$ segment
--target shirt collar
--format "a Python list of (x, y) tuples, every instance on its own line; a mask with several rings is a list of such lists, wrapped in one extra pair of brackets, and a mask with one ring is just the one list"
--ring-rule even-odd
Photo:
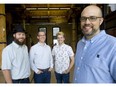
[(105, 30), (101, 30), (101, 32), (89, 40), (88, 40), (84, 37), (82, 38), (82, 42), (86, 43), (86, 41), (90, 41), (92, 43), (99, 39), (100, 37), (103, 38), (102, 36), (106, 34)]
[(45, 45), (43, 45), (39, 42), (38, 41), (38, 45), (41, 46), (46, 46), (46, 43), (43, 44)]
[(19, 45), (15, 42), (14, 41), (12, 42), (15, 47), (18, 48), (21, 46)]
[(64, 43), (60, 45), (58, 44), (59, 47), (61, 47), (65, 45), (65, 43)]

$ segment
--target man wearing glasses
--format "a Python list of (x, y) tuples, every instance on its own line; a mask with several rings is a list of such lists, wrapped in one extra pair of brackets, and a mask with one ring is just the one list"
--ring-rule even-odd
[(31, 67), (34, 72), (34, 82), (37, 83), (50, 83), (51, 79), (51, 71), (53, 67), (53, 61), (51, 51), (50, 45), (49, 47), (45, 42), (46, 38), (46, 35), (44, 31), (39, 31), (37, 35), (38, 43), (31, 47), (30, 52), (30, 59)]
[(107, 34), (106, 33), (104, 30), (100, 30), (100, 25), (101, 25), (103, 21), (102, 12), (100, 8), (95, 5), (91, 5), (89, 6), (88, 6), (82, 11), (80, 20), (81, 22), (81, 29), (84, 35), (84, 37), (78, 42), (77, 47), (75, 58), (75, 62), (74, 77), (73, 82), (76, 83), (112, 83), (116, 82), (116, 38), (111, 36)]

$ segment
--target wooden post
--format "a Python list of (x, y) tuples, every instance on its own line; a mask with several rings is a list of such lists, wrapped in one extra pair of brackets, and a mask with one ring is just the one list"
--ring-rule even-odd
[(71, 45), (73, 49), (74, 53), (76, 50), (76, 45), (77, 41), (76, 43), (77, 35), (76, 36), (77, 33), (76, 20), (75, 16), (73, 16), (72, 19), (72, 39), (71, 43), (72, 41)]
[(4, 4), (0, 4), (0, 65), (1, 67), (1, 62), (2, 56), (1, 56), (3, 48), (6, 46), (6, 22), (5, 9), (5, 5)]

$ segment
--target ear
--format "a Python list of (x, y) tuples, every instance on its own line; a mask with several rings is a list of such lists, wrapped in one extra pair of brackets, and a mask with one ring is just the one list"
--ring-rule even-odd
[(37, 36), (37, 39), (39, 39), (39, 36)]
[(103, 22), (104, 18), (100, 18), (100, 26)]
[(65, 41), (65, 36), (64, 39)]
[(17, 35), (13, 34), (13, 38), (14, 37)]

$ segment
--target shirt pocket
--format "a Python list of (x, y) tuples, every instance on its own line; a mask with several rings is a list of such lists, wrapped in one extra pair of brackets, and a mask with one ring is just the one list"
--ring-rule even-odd
[(94, 57), (89, 57), (91, 58), (84, 62), (88, 65), (89, 65), (89, 67), (93, 68), (100, 69), (108, 71), (109, 70), (108, 65), (105, 60), (104, 56), (98, 54)]

